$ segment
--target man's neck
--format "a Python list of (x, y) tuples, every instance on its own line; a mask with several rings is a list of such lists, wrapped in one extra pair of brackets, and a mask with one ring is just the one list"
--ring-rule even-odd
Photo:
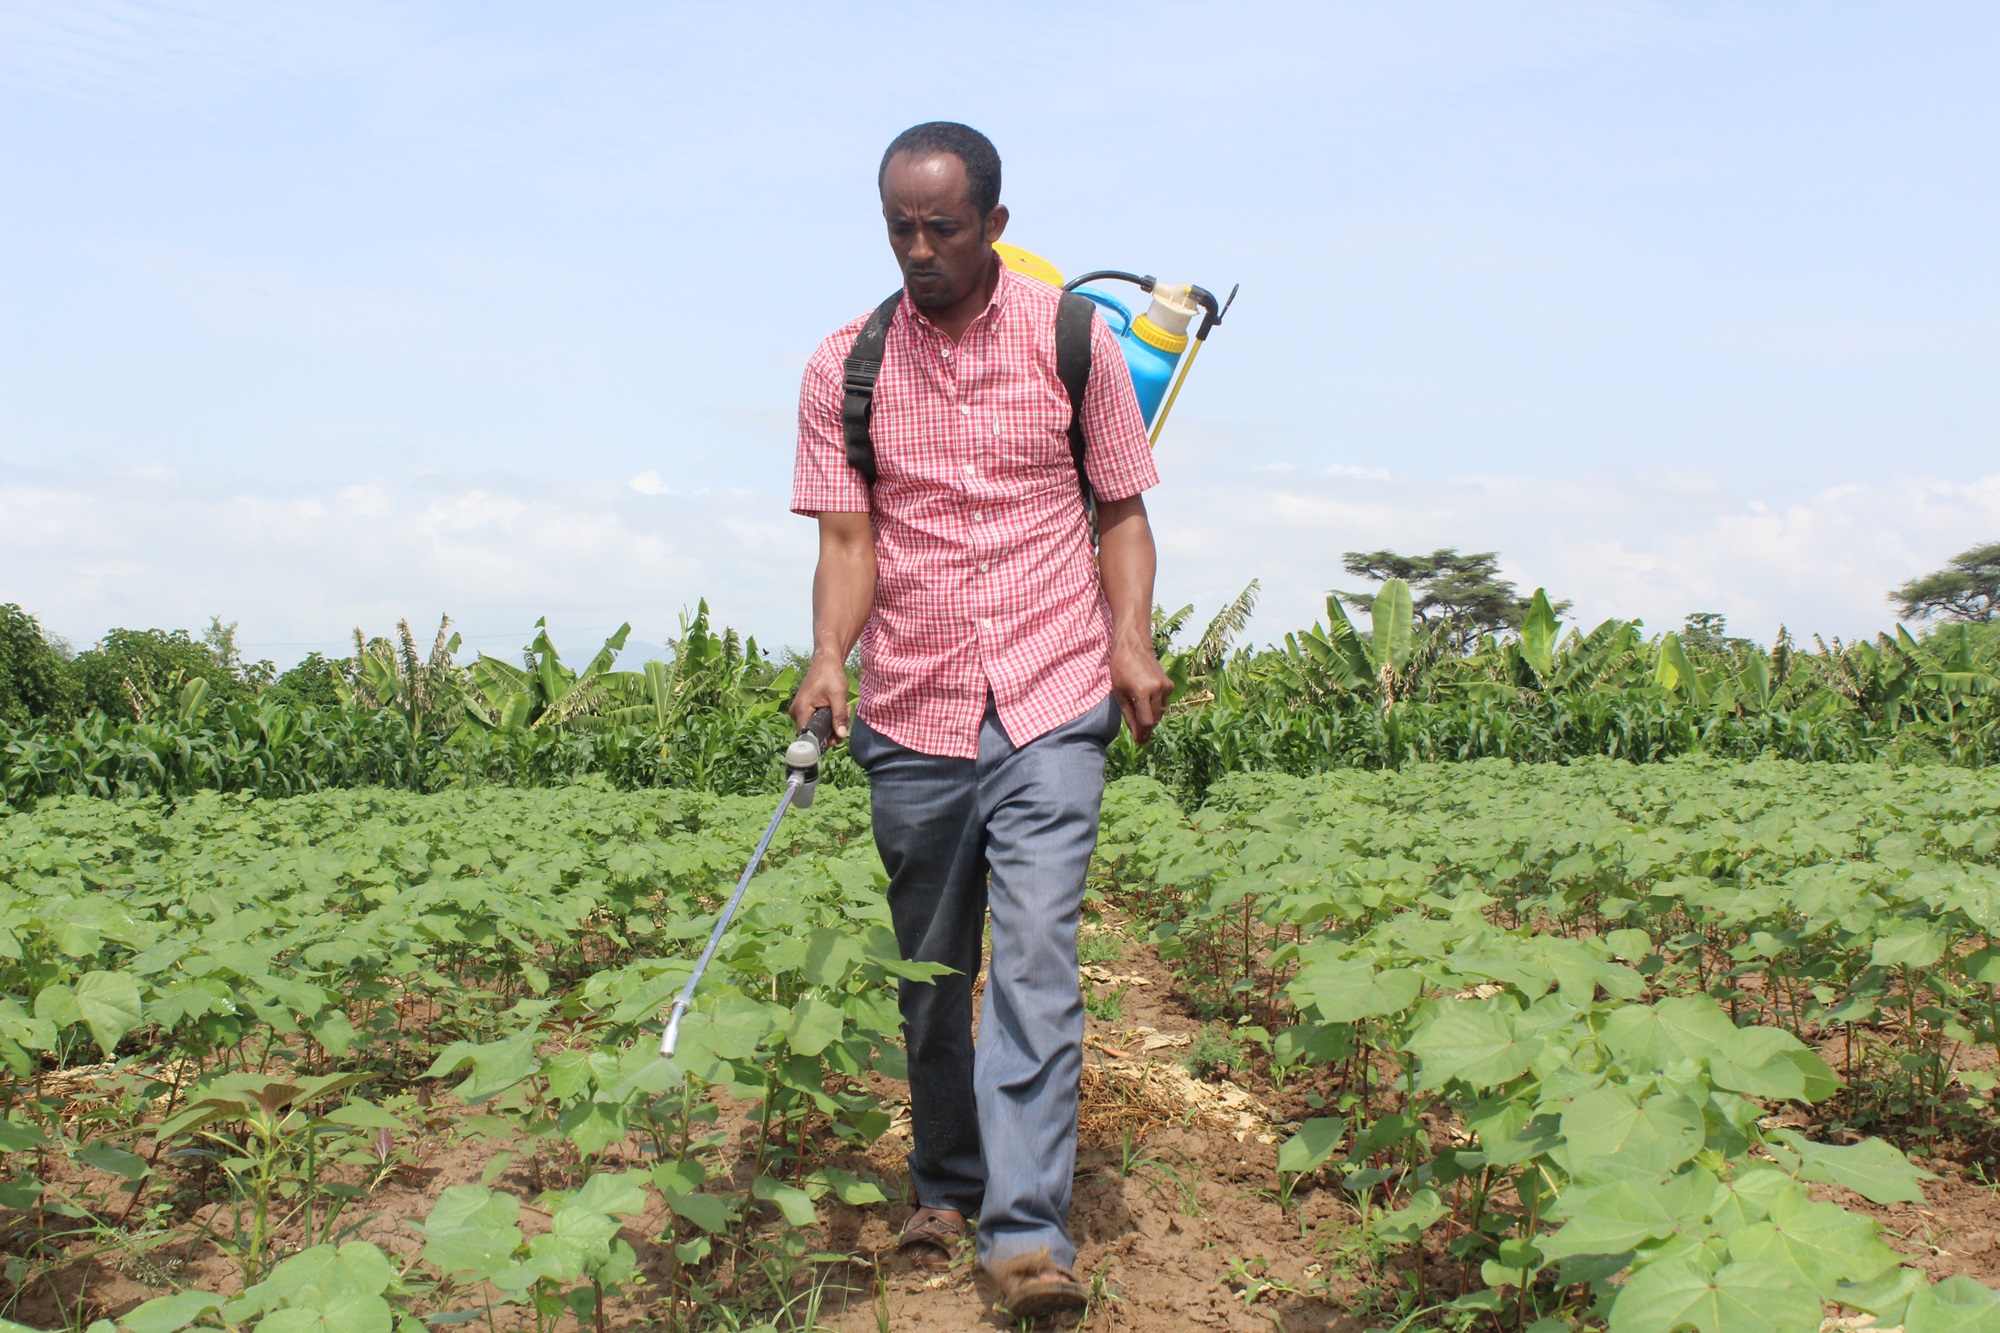
[(959, 301), (941, 311), (923, 311), (926, 318), (955, 343), (961, 339), (967, 329), (990, 304), (998, 285), (1001, 267), (998, 255), (994, 254), (983, 282)]

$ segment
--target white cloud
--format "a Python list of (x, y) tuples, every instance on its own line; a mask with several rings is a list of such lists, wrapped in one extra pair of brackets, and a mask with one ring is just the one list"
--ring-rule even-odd
[[(512, 652), (544, 614), (565, 651), (587, 651), (624, 620), (648, 643), (671, 637), (677, 614), (705, 596), (719, 618), (773, 645), (807, 642), (814, 528), (787, 512), (784, 494), (718, 489), (683, 495), (605, 479), (382, 476), (348, 484), (281, 488), (154, 467), (53, 474), (0, 469), (0, 600), (20, 601), (52, 631), (86, 645), (111, 626), (200, 627), (212, 613), (239, 620), (253, 652), (285, 663), (312, 647), (336, 651), (355, 624), (380, 633), (404, 616), (422, 627), (449, 611), (475, 651)], [(1265, 596), (1249, 637), (1261, 643), (1322, 616), (1327, 589), (1355, 585), (1339, 568), (1343, 550), (1499, 550), (1507, 576), (1576, 602), (1575, 621), (1638, 615), (1659, 631), (1693, 610), (1723, 611), (1736, 631), (1766, 638), (1783, 622), (1796, 633), (1868, 634), (1891, 623), (1885, 590), (2000, 532), (2000, 473), (1966, 481), (1906, 474), (1778, 494), (1697, 472), (1546, 478), (1500, 475), (1383, 481), (1304, 472), (1176, 479), (1149, 499), (1162, 551), (1159, 599), (1210, 611), (1256, 576)]]
[(1250, 637), (1265, 640), (1323, 616), (1327, 590), (1361, 585), (1341, 571), (1342, 552), (1383, 548), (1420, 553), (1444, 546), (1500, 552), (1503, 571), (1525, 590), (1538, 586), (1576, 603), (1572, 618), (1587, 627), (1608, 616), (1643, 617), (1653, 630), (1671, 628), (1692, 611), (1722, 611), (1736, 631), (1764, 638), (1784, 623), (1796, 633), (1870, 634), (1891, 624), (1887, 590), (2000, 533), (2000, 474), (1964, 481), (1904, 474), (1861, 483), (1833, 482), (1786, 497), (1744, 494), (1722, 477), (1686, 472), (1561, 478), (1490, 475), (1356, 487), (1351, 477), (1260, 477), (1250, 484), (1189, 484), (1163, 490), (1150, 504), (1162, 549), (1162, 599), (1213, 608), (1256, 576), (1265, 591)]
[(382, 478), (341, 486), (271, 489), (241, 479), (103, 471), (34, 476), (0, 469), (0, 600), (19, 601), (49, 629), (85, 646), (111, 627), (200, 627), (212, 613), (239, 620), (251, 653), (285, 663), (311, 649), (338, 650), (355, 624), (379, 634), (405, 616), (420, 627), (449, 612), (474, 649), (511, 653), (543, 614), (564, 651), (589, 648), (628, 619), (637, 638), (661, 642), (674, 631), (677, 615), (705, 595), (718, 618), (773, 643), (807, 641), (812, 525), (786, 514), (784, 497), (731, 492), (642, 496), (615, 485), (534, 478)]

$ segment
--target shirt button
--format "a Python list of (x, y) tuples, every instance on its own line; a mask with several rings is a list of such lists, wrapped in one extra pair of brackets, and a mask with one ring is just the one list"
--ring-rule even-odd
[(979, 622), (982, 628), (990, 630), (992, 627), (992, 622), (990, 618), (982, 618)]
[(972, 516), (972, 518), (975, 523), (982, 522), (984, 517), (983, 511), (975, 511)]
[(978, 565), (979, 572), (984, 573), (988, 572), (989, 566), (988, 562), (983, 561)]
[(963, 467), (964, 474), (968, 477), (972, 477), (976, 475), (976, 468), (974, 464), (970, 463), (966, 463)]
[(959, 408), (960, 414), (969, 416), (971, 412), (969, 405), (960, 404)]

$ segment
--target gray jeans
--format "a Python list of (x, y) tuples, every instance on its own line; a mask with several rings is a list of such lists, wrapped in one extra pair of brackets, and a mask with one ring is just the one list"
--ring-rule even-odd
[[(987, 1266), (1047, 1245), (1055, 1262), (1070, 1265), (1076, 1251), (1066, 1232), (1075, 1157), (1083, 1017), (1075, 938), (1085, 878), (1098, 833), (1107, 748), (1122, 722), (1114, 696), (1081, 717), (1018, 748), (1009, 740), (989, 698), (976, 760), (926, 755), (904, 748), (857, 721), (851, 734), (851, 753), (871, 779), (874, 834), (890, 880), (889, 904), (903, 956), (951, 966), (957, 974), (900, 986), (910, 1070), (913, 1142), (909, 1163), (918, 1203), (978, 1216), (979, 1257)], [(992, 952), (976, 1051), (972, 1035), (971, 992), (990, 903)]]

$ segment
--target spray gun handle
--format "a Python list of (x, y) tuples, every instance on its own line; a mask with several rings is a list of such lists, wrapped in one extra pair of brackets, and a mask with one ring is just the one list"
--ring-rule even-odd
[(812, 803), (820, 771), (820, 760), (833, 743), (831, 708), (823, 707), (813, 713), (785, 753), (784, 759), (788, 780), (798, 785), (792, 804), (799, 808), (809, 807)]
[(802, 730), (801, 735), (810, 735), (816, 742), (822, 754), (833, 746), (833, 729), (832, 716), (830, 707), (821, 707), (810, 716)]

